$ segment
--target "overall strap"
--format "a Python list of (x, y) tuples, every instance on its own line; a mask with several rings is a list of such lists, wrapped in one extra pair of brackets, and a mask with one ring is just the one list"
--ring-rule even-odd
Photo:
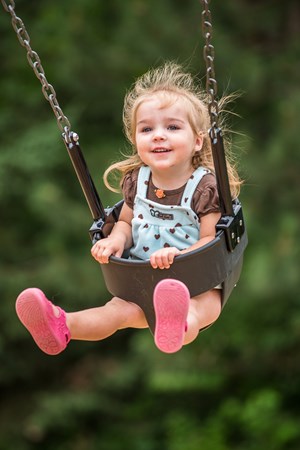
[(198, 167), (193, 173), (189, 179), (185, 187), (185, 189), (183, 193), (181, 202), (181, 206), (190, 207), (191, 207), (191, 202), (196, 188), (203, 177), (205, 175), (211, 172), (207, 169), (203, 167)]
[(148, 184), (150, 176), (150, 170), (149, 166), (141, 166), (139, 170), (137, 184), (137, 195), (138, 195), (143, 198), (146, 198), (147, 194)]

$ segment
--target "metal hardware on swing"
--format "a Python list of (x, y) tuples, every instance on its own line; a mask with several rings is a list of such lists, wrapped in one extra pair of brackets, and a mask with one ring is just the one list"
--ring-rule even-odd
[(200, 0), (203, 6), (202, 19), (202, 33), (205, 40), (203, 55), (206, 65), (206, 91), (209, 99), (208, 108), (211, 125), (209, 132), (215, 169), (222, 216), (216, 227), (217, 230), (224, 230), (226, 237), (228, 249), (231, 251), (238, 245), (245, 230), (244, 222), (241, 205), (237, 202), (232, 202), (227, 170), (226, 163), (226, 159), (222, 133), (219, 127), (219, 108), (217, 98), (217, 84), (214, 65), (215, 52), (214, 47), (211, 42), (212, 36), (212, 23), (211, 12), (209, 8), (210, 0)]

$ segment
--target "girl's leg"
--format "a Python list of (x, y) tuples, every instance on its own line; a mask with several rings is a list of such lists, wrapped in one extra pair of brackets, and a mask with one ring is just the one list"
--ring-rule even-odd
[(208, 326), (217, 320), (221, 312), (221, 289), (213, 289), (190, 299), (190, 305), (187, 320), (187, 331), (185, 335), (184, 341), (184, 345), (188, 344), (196, 339), (201, 329)]
[(48, 300), (40, 289), (34, 288), (29, 288), (22, 292), (18, 297), (16, 303), (16, 311), (20, 320), (30, 333), (34, 340), (41, 350), (50, 355), (56, 355), (60, 353), (64, 350), (71, 339), (89, 340), (94, 341), (103, 339), (111, 335), (120, 329), (128, 327), (137, 328), (145, 328), (148, 326), (143, 312), (140, 307), (134, 304), (123, 300), (119, 298), (114, 298), (103, 306), (72, 313), (66, 313), (59, 307), (54, 305)]
[(121, 299), (117, 297), (115, 297), (103, 306), (93, 308), (66, 314), (67, 325), (70, 331), (71, 339), (78, 340), (96, 341), (104, 339), (110, 336), (120, 329), (129, 328), (147, 328), (148, 326), (144, 313), (138, 305)]
[(187, 320), (190, 304), (190, 294), (188, 289), (185, 284), (178, 280), (174, 279), (163, 279), (155, 286), (153, 297), (155, 316), (156, 321), (155, 325), (154, 340), (158, 349), (165, 353), (173, 353), (178, 351), (183, 347), (187, 324)]
[(154, 307), (156, 318), (156, 324), (154, 337), (156, 346), (162, 351), (166, 353), (174, 353), (181, 349), (183, 345), (191, 343), (199, 335), (199, 330), (213, 323), (219, 317), (221, 310), (221, 291), (216, 288), (190, 299), (190, 294), (185, 284), (176, 279), (164, 279), (158, 283), (154, 291)]

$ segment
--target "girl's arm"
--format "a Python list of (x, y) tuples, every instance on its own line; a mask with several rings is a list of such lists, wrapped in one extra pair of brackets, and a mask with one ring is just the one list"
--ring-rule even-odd
[(132, 246), (132, 230), (131, 223), (133, 216), (133, 210), (124, 203), (121, 210), (118, 221), (114, 226), (111, 233), (107, 238), (101, 239), (95, 243), (91, 250), (92, 255), (99, 263), (104, 264), (109, 262), (109, 257), (113, 255), (117, 257), (121, 257), (125, 248), (128, 248)]
[(200, 234), (199, 239), (196, 243), (189, 247), (181, 251), (174, 247), (163, 248), (153, 253), (150, 257), (150, 262), (153, 268), (168, 269), (173, 262), (175, 257), (180, 254), (184, 254), (196, 249), (206, 244), (215, 238), (215, 227), (217, 223), (221, 216), (221, 213), (211, 213), (206, 215), (201, 218)]
[(183, 254), (191, 251), (203, 246), (215, 238), (216, 231), (215, 227), (221, 216), (221, 213), (217, 212), (215, 213), (211, 213), (206, 215), (201, 218), (200, 229), (200, 239), (194, 244), (186, 249), (181, 251), (180, 253)]

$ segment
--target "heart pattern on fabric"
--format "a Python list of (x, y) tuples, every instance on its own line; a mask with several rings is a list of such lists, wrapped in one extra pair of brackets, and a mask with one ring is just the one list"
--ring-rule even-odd
[[(190, 204), (193, 194), (192, 190), (196, 189), (196, 178), (198, 181), (198, 176), (191, 175), (189, 179), (193, 182), (187, 182), (188, 187), (184, 188), (184, 192), (178, 200), (178, 204), (170, 205), (164, 202), (148, 199), (149, 184), (152, 188), (151, 178), (146, 180), (143, 173), (138, 185), (140, 190), (134, 209), (134, 218), (137, 220), (132, 223), (134, 230), (132, 255), (136, 256), (140, 259), (146, 259), (150, 257), (151, 253), (155, 251), (159, 248), (165, 248), (182, 247), (187, 248), (194, 240), (198, 235), (194, 227), (195, 225), (199, 229), (199, 224), (200, 220)], [(204, 175), (199, 172), (199, 177)], [(154, 198), (153, 192), (150, 196)], [(143, 186), (141, 185), (142, 180)]]

